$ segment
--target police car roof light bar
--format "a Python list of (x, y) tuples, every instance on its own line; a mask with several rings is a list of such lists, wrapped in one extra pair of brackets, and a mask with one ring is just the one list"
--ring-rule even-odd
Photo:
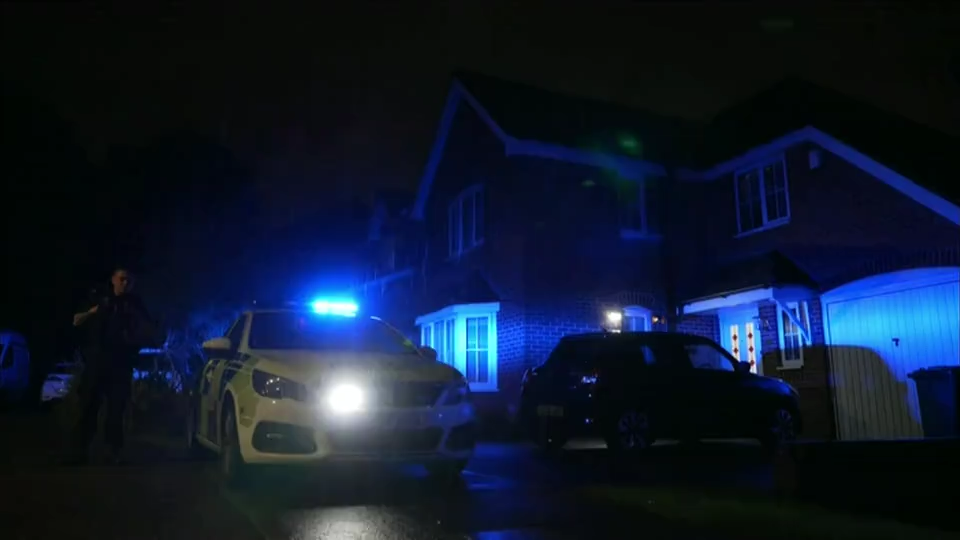
[(356, 303), (351, 301), (318, 299), (310, 302), (310, 306), (313, 312), (318, 314), (346, 316), (351, 317), (356, 316), (359, 309)]

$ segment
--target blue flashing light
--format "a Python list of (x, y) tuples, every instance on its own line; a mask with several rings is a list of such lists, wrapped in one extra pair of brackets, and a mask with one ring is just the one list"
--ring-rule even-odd
[(356, 303), (351, 301), (318, 299), (310, 302), (310, 307), (314, 313), (325, 315), (334, 315), (348, 317), (353, 317), (357, 315), (358, 307)]

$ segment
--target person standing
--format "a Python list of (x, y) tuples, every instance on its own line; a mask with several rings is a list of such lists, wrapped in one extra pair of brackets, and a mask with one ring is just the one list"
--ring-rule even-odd
[(73, 315), (73, 326), (87, 326), (90, 331), (90, 342), (78, 388), (79, 408), (79, 419), (71, 438), (70, 456), (66, 459), (70, 465), (87, 463), (90, 443), (96, 433), (100, 407), (103, 403), (107, 407), (104, 438), (111, 451), (111, 462), (120, 462), (124, 441), (124, 414), (130, 397), (133, 369), (140, 349), (150, 343), (156, 334), (156, 328), (141, 299), (132, 293), (133, 275), (125, 268), (117, 267), (111, 275), (111, 290), (86, 311)]

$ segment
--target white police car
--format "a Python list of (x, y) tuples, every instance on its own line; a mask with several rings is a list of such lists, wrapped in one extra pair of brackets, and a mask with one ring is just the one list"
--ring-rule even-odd
[(457, 370), (436, 360), (435, 350), (417, 347), (379, 318), (359, 315), (355, 303), (319, 301), (308, 306), (249, 310), (236, 320), (225, 337), (210, 340), (202, 344), (209, 358), (191, 400), (191, 410), (187, 417), (187, 440), (192, 449), (206, 448), (219, 454), (221, 473), (229, 485), (241, 483), (249, 466), (259, 464), (314, 464), (339, 460), (422, 462), (433, 474), (459, 475), (474, 451), (475, 439), (475, 415), (467, 382)]

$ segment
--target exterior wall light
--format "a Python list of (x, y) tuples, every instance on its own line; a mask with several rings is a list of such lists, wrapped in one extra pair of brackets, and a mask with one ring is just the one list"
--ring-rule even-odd
[(606, 331), (617, 333), (621, 331), (623, 316), (623, 312), (620, 310), (610, 310), (605, 313), (605, 324), (602, 325)]

